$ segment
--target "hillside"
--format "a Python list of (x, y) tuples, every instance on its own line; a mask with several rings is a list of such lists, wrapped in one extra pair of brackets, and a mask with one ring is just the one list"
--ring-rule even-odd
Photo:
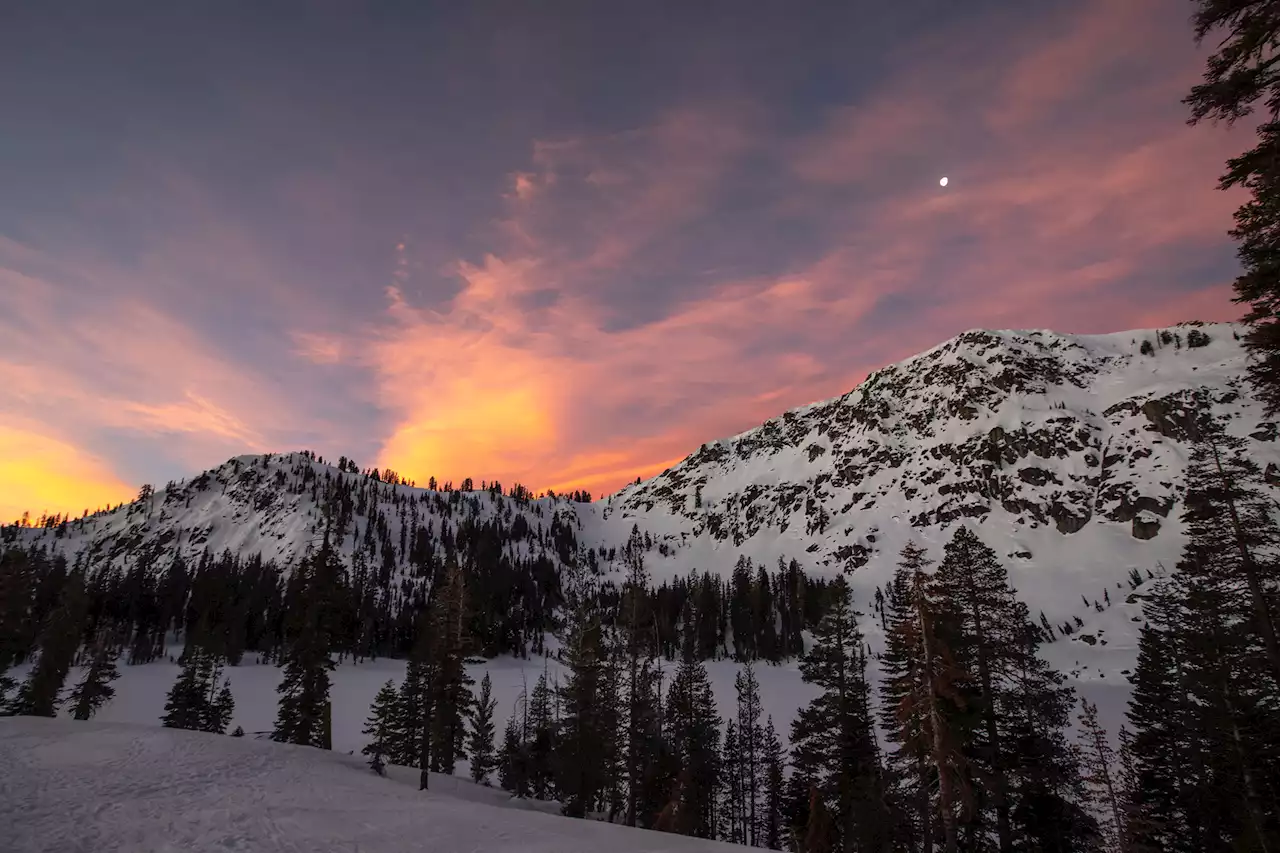
[(7, 768), (0, 785), (0, 825), (4, 825), (5, 849), (17, 853), (78, 849), (104, 851), (342, 851), (467, 850), (482, 853), (513, 851), (560, 853), (702, 851), (743, 849), (731, 845), (545, 814), (517, 806), (506, 793), (445, 776), (435, 776), (429, 794), (417, 791), (417, 772), (392, 768), (387, 779), (372, 775), (359, 757), (301, 747), (155, 727), (31, 718), (0, 719), (0, 764)]
[(392, 588), (413, 589), (464, 528), (495, 531), (493, 548), (544, 581), (554, 574), (555, 595), (604, 582), (619, 571), (617, 552), (635, 525), (645, 541), (647, 566), (656, 583), (704, 570), (727, 577), (741, 556), (767, 568), (792, 559), (813, 576), (850, 572), (859, 606), (870, 611), (874, 591), (887, 580), (900, 545), (912, 537), (936, 554), (958, 524), (969, 524), (1002, 556), (1031, 611), (1072, 632), (1048, 648), (1055, 663), (1080, 678), (1118, 678), (1131, 667), (1139, 604), (1131, 595), (1130, 570), (1144, 577), (1173, 565), (1182, 545), (1180, 495), (1196, 396), (1209, 400), (1231, 433), (1250, 437), (1253, 453), (1271, 475), (1280, 459), (1275, 428), (1243, 392), (1245, 356), (1232, 326), (1221, 323), (1083, 337), (1046, 332), (970, 331), (904, 362), (879, 370), (847, 395), (787, 412), (746, 433), (704, 445), (675, 467), (597, 503), (505, 494), (500, 486), (478, 491), (432, 491), (377, 480), (302, 453), (238, 458), (117, 510), (45, 529), (8, 530), (6, 536), (47, 543), (70, 555), (82, 552), (96, 566), (163, 565), (176, 554), (195, 562), (202, 552), (259, 555), (287, 569), (320, 541), (327, 526), (341, 554), (382, 569)]

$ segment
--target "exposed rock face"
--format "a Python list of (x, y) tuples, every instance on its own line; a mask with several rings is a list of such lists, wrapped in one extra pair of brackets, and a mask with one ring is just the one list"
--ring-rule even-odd
[(1275, 441), (1276, 429), (1246, 395), (1243, 353), (1229, 326), (1196, 326), (1088, 337), (1041, 332), (970, 331), (907, 361), (877, 371), (847, 395), (789, 412), (737, 437), (707, 444), (679, 465), (614, 497), (606, 513), (632, 518), (657, 530), (674, 524), (685, 536), (709, 539), (736, 548), (754, 540), (799, 535), (809, 539), (805, 551), (822, 565), (856, 570), (884, 550), (862, 539), (870, 529), (905, 525), (927, 540), (961, 521), (990, 529), (1053, 530), (1070, 537), (1094, 526), (1116, 525), (1138, 541), (1149, 541), (1176, 520), (1188, 447), (1196, 438), (1196, 411), (1206, 402), (1234, 433), (1251, 436), (1260, 448)]
[[(451, 530), (500, 518), (513, 531), (511, 546), (527, 557), (544, 557), (566, 587), (620, 571), (614, 552), (636, 527), (649, 547), (646, 563), (655, 582), (694, 571), (728, 574), (743, 555), (766, 567), (794, 559), (809, 573), (850, 572), (860, 608), (890, 576), (899, 550), (908, 539), (924, 545), (936, 560), (957, 524), (967, 524), (1003, 556), (1022, 599), (1054, 624), (1106, 618), (1091, 602), (1119, 597), (1132, 568), (1148, 577), (1176, 563), (1182, 544), (1183, 476), (1202, 400), (1234, 435), (1245, 436), (1269, 483), (1280, 485), (1278, 430), (1246, 393), (1245, 356), (1230, 326), (1201, 326), (1193, 348), (1189, 329), (1128, 332), (1101, 336), (1071, 336), (1046, 332), (970, 331), (904, 362), (884, 367), (844, 396), (793, 410), (732, 438), (709, 442), (664, 473), (593, 504), (476, 492), (435, 493), (340, 471), (304, 455), (242, 457), (120, 509), (56, 529), (16, 532), (64, 550), (106, 557), (119, 568), (143, 560), (160, 570), (175, 553), (191, 560), (226, 549), (274, 560), (286, 570), (324, 535), (327, 507), (339, 520), (338, 548), (348, 559), (360, 548), (380, 571), (413, 575), (414, 529)], [(335, 483), (350, 485), (353, 496), (334, 501)]]

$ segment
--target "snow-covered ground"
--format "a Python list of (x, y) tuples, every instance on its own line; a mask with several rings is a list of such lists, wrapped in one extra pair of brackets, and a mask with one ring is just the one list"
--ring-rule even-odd
[[(404, 677), (404, 661), (382, 659), (358, 664), (346, 661), (333, 672), (331, 693), (334, 751), (358, 753), (368, 740), (361, 734), (377, 689), (390, 678), (398, 682)], [(116, 695), (97, 715), (96, 720), (158, 726), (166, 696), (181, 670), (175, 662), (159, 661), (139, 666), (120, 665), (121, 678), (114, 683)], [(274, 725), (278, 697), (276, 692), (283, 670), (273, 665), (257, 665), (251, 652), (241, 665), (223, 670), (230, 680), (236, 705), (229, 731), (240, 725), (249, 733), (270, 731)], [(563, 679), (564, 668), (556, 659), (502, 657), (469, 666), (476, 690), (486, 672), (490, 674), (496, 706), (496, 731), (500, 734), (524, 686), (531, 691), (545, 668), (550, 680)], [(765, 715), (771, 715), (784, 741), (799, 708), (816, 695), (816, 690), (800, 680), (797, 662), (775, 666), (756, 664)], [(723, 718), (736, 714), (734, 679), (740, 666), (732, 661), (709, 661), (707, 665)], [(82, 677), (83, 668), (72, 668), (66, 683), (69, 689)], [(11, 671), (13, 677), (24, 678), (30, 666), (24, 665)], [(673, 672), (676, 664), (666, 664), (667, 672)], [(181, 647), (172, 648), (175, 658)]]
[(731, 845), (563, 817), (524, 808), (502, 792), (445, 777), (433, 776), (430, 793), (417, 791), (416, 774), (395, 768), (388, 778), (375, 777), (358, 758), (341, 753), (223, 736), (127, 724), (29, 718), (0, 719), (0, 848), (9, 853), (92, 851), (96, 853), (163, 851), (354, 853), (442, 851), (553, 853), (648, 853), (743, 849)]
[[(382, 659), (355, 664), (347, 660), (333, 672), (331, 695), (334, 751), (359, 755), (368, 738), (361, 734), (377, 689), (390, 678), (398, 682), (404, 677), (404, 661)], [(120, 665), (121, 678), (115, 682), (116, 695), (96, 716), (98, 721), (158, 726), (166, 696), (180, 672), (177, 663), (159, 661), (139, 666)], [(274, 724), (278, 698), (276, 692), (283, 670), (273, 665), (259, 665), (251, 652), (240, 666), (225, 669), (237, 704), (229, 730), (241, 725), (247, 733), (269, 732)], [(554, 659), (501, 657), (468, 667), (477, 685), (486, 673), (490, 674), (496, 706), (496, 729), (500, 735), (523, 688), (532, 689), (545, 668), (550, 679), (563, 679), (564, 667)], [(764, 715), (771, 716), (785, 745), (798, 710), (818, 694), (816, 689), (802, 681), (795, 661), (776, 666), (762, 663), (755, 664)], [(1112, 679), (1078, 678), (1073, 681), (1080, 695), (1099, 705), (1100, 719), (1114, 740), (1121, 725), (1130, 687), (1121, 675)], [(734, 680), (741, 666), (731, 660), (706, 662), (722, 719), (736, 715)], [(1076, 653), (1082, 646), (1052, 643), (1045, 651), (1055, 666), (1070, 674), (1074, 660), (1057, 660), (1052, 652)], [(83, 668), (72, 668), (66, 683), (69, 689), (82, 676)], [(11, 671), (13, 677), (24, 678), (29, 668), (26, 664)], [(458, 773), (466, 773), (466, 761), (459, 763)], [(673, 671), (675, 664), (666, 664), (667, 672)], [(181, 648), (172, 648), (175, 658)], [(1117, 653), (1132, 656), (1132, 650)]]

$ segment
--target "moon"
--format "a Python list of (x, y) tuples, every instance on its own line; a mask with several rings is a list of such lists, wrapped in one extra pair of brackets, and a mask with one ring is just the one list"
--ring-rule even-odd
[(941, 187), (945, 187), (948, 185), (949, 181), (948, 177), (945, 176), (940, 179), (939, 184)]

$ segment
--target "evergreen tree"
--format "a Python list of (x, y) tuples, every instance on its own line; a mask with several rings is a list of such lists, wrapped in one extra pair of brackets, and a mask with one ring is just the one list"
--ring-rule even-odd
[(1097, 706), (1082, 699), (1078, 735), (1083, 781), (1088, 793), (1088, 800), (1100, 817), (1099, 826), (1108, 853), (1124, 853), (1126, 849), (1123, 819), (1125, 812), (1120, 789), (1114, 770), (1117, 763), (1117, 757), (1098, 718)]
[(994, 552), (963, 526), (946, 545), (944, 559), (930, 587), (931, 608), (936, 612), (939, 637), (963, 672), (971, 674), (960, 693), (961, 704), (975, 715), (972, 723), (952, 727), (961, 733), (962, 749), (975, 797), (975, 823), (966, 829), (977, 836), (984, 832), (983, 817), (994, 811), (996, 846), (1005, 852), (1026, 844), (1062, 851), (1085, 850), (1096, 835), (1096, 827), (1082, 807), (1078, 765), (1064, 735), (1074, 698), (1062, 675), (1046, 665), (1036, 654), (1042, 634), (1016, 596)]
[(627, 802), (623, 821), (630, 826), (650, 826), (670, 798), (669, 784), (661, 778), (666, 772), (663, 763), (666, 746), (662, 738), (660, 713), (659, 672), (652, 659), (653, 618), (648, 605), (648, 576), (643, 559), (644, 543), (637, 527), (633, 526), (632, 532), (623, 552), (627, 570), (627, 579), (624, 586), (620, 618), (625, 639), (625, 661), (624, 688), (627, 699), (625, 757)]
[(758, 845), (773, 850), (782, 850), (784, 839), (784, 752), (771, 716), (767, 718), (763, 743), (764, 775), (765, 783), (762, 822), (763, 835)]
[(61, 690), (81, 642), (81, 632), (88, 608), (88, 599), (82, 576), (72, 572), (62, 589), (56, 606), (44, 622), (38, 641), (39, 655), (27, 678), (18, 690), (9, 708), (10, 713), (20, 715), (55, 717)]
[(234, 699), (230, 687), (229, 680), (224, 679), (216, 697), (208, 704), (204, 724), (204, 731), (220, 734), (224, 734), (234, 714)]
[(891, 840), (889, 831), (893, 821), (887, 805), (869, 705), (865, 651), (848, 585), (841, 576), (829, 588), (830, 602), (826, 613), (814, 632), (814, 644), (800, 661), (802, 679), (822, 689), (822, 693), (800, 712), (792, 727), (791, 741), (794, 766), (801, 777), (814, 780), (820, 815), (831, 812), (833, 836), (843, 851), (889, 851)]
[(392, 763), (404, 766), (420, 768), (420, 789), (426, 789), (429, 770), (429, 751), (430, 739), (426, 725), (430, 696), (426, 657), (429, 634), (425, 631), (420, 631), (411, 657), (406, 666), (406, 675), (398, 690), (392, 741), (394, 748)]
[(548, 800), (554, 796), (554, 777), (553, 758), (556, 724), (552, 704), (552, 692), (545, 669), (530, 695), (528, 706), (528, 720), (525, 747), (527, 754), (526, 772), (530, 792), (535, 799)]
[(758, 842), (763, 834), (760, 822), (760, 803), (763, 781), (763, 743), (764, 733), (761, 723), (761, 713), (758, 682), (752, 665), (748, 662), (735, 677), (735, 687), (737, 698), (737, 731), (739, 742), (746, 843), (750, 846), (759, 846)]
[(1133, 850), (1221, 851), (1278, 849), (1280, 833), (1272, 792), (1280, 788), (1280, 698), (1270, 678), (1266, 653), (1247, 615), (1248, 605), (1236, 594), (1229, 574), (1214, 574), (1192, 564), (1200, 552), (1193, 536), (1175, 572), (1149, 595), (1129, 711), (1134, 730), (1131, 750), (1134, 782), (1127, 834)]
[(686, 606), (682, 620), (687, 629), (683, 632), (681, 660), (670, 685), (663, 710), (665, 735), (675, 765), (681, 768), (674, 804), (672, 831), (702, 838), (715, 838), (715, 795), (719, 772), (720, 721), (708, 673), (697, 653), (697, 639), (691, 607)]
[(82, 679), (68, 696), (74, 719), (79, 720), (89, 720), (101, 707), (114, 696), (114, 689), (110, 684), (120, 676), (115, 662), (120, 650), (104, 636), (100, 636), (95, 644), (92, 658)]
[(490, 676), (487, 671), (481, 683), (481, 691), (477, 701), (472, 705), (469, 721), (467, 752), (470, 757), (471, 779), (476, 782), (488, 784), (488, 777), (498, 764), (495, 748), (495, 735), (494, 714), (497, 703), (492, 697), (492, 688)]
[(374, 763), (384, 763), (389, 756), (394, 759), (402, 757), (403, 745), (396, 743), (396, 720), (398, 709), (399, 695), (393, 681), (389, 679), (380, 689), (374, 698), (367, 721), (362, 733), (370, 739), (360, 752), (370, 757), (370, 767), (381, 775)]
[(583, 612), (577, 615), (564, 642), (565, 662), (569, 672), (567, 682), (557, 690), (562, 714), (557, 723), (554, 749), (555, 787), (562, 802), (563, 814), (583, 818), (596, 804), (604, 784), (604, 769), (598, 761), (605, 750), (608, 736), (600, 716), (604, 663), (601, 645), (601, 629), (595, 617)]
[(720, 839), (730, 843), (745, 844), (745, 829), (741, 761), (736, 719), (731, 718), (726, 725), (720, 767), (718, 818), (718, 834)]
[(951, 726), (960, 697), (955, 687), (965, 676), (954, 667), (938, 641), (926, 589), (929, 561), (923, 549), (909, 541), (901, 551), (899, 564), (883, 598), (883, 617), (886, 630), (885, 649), (881, 656), (881, 722), (889, 742), (897, 747), (888, 758), (888, 776), (897, 802), (902, 804), (903, 816), (911, 846), (925, 853), (932, 851), (935, 840), (935, 814), (942, 833), (942, 848), (950, 853), (956, 850), (957, 787), (963, 778), (958, 769), (962, 763)]
[(23, 660), (29, 652), (32, 635), (32, 615), (36, 590), (36, 571), (32, 557), (19, 548), (0, 548), (0, 714), (8, 703), (8, 693), (15, 685), (15, 681), (5, 674), (9, 668)]
[(284, 661), (284, 676), (278, 688), (280, 696), (276, 724), (271, 736), (274, 741), (323, 748), (332, 748), (326, 737), (330, 712), (329, 694), (330, 682), (329, 674), (335, 667), (330, 652), (337, 614), (335, 603), (341, 584), (342, 570), (326, 533), (322, 546), (315, 554), (302, 562), (291, 579), (292, 592), (297, 602), (293, 624), (288, 630)]
[(1280, 532), (1273, 517), (1274, 503), (1264, 490), (1262, 473), (1257, 463), (1247, 457), (1245, 440), (1226, 434), (1220, 422), (1213, 417), (1212, 409), (1202, 400), (1197, 420), (1197, 439), (1193, 445), (1186, 472), (1187, 491), (1182, 519), (1195, 551), (1185, 561), (1181, 571), (1222, 576), (1228, 581), (1230, 593), (1249, 603), (1246, 626), (1256, 634), (1269, 663), (1274, 684), (1280, 689), (1280, 644), (1277, 640), (1276, 615), (1280, 605), (1280, 562), (1258, 558), (1259, 553), (1280, 544)]
[(499, 752), (499, 779), (501, 787), (516, 796), (522, 798), (528, 795), (528, 753), (526, 745), (528, 737), (527, 712), (527, 693), (523, 690), (518, 698), (504, 730), (503, 744)]
[(223, 733), (234, 711), (234, 703), (228, 683), (224, 680), (219, 690), (222, 669), (216, 657), (200, 646), (188, 645), (180, 673), (167, 697), (161, 721), (162, 726), (215, 733)]
[(446, 571), (443, 589), (435, 598), (432, 610), (432, 652), (429, 670), (432, 697), (430, 706), (431, 750), (431, 770), (452, 775), (459, 760), (465, 758), (466, 722), (473, 699), (470, 689), (473, 682), (466, 669), (469, 641), (466, 629), (467, 617), (465, 587), (461, 569), (454, 562)]
[(1266, 119), (1256, 127), (1257, 145), (1229, 161), (1219, 184), (1221, 190), (1240, 186), (1248, 190), (1251, 198), (1235, 212), (1235, 228), (1229, 233), (1239, 242), (1238, 257), (1244, 270), (1234, 283), (1235, 301), (1251, 306), (1244, 320), (1253, 325), (1244, 341), (1252, 356), (1247, 367), (1256, 393), (1272, 416), (1280, 411), (1280, 192), (1280, 70), (1274, 56), (1280, 5), (1276, 0), (1197, 0), (1194, 21), (1197, 44), (1212, 33), (1218, 49), (1207, 60), (1203, 82), (1193, 87), (1185, 101), (1191, 108), (1191, 124), (1207, 119), (1232, 123), (1251, 114), (1258, 100), (1265, 106)]

